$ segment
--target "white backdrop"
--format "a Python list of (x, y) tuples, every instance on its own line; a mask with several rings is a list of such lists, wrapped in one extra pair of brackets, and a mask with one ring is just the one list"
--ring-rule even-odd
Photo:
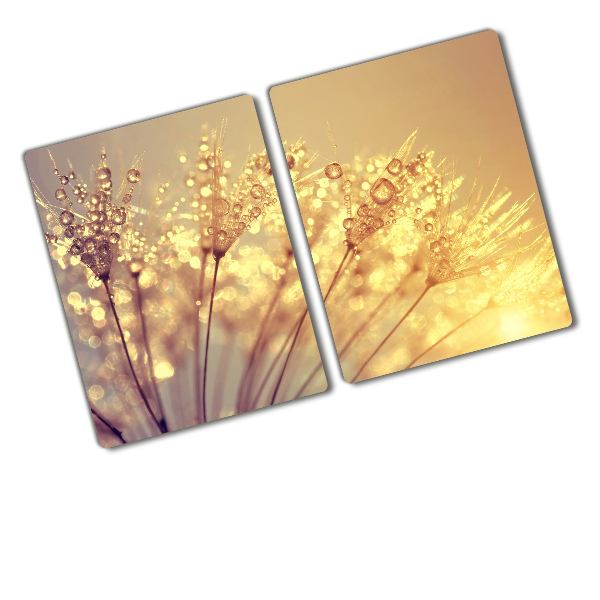
[[(600, 528), (598, 366), (598, 225), (600, 219), (597, 171), (599, 162), (597, 18), (587, 2), (576, 1), (552, 8), (535, 2), (450, 2), (358, 4), (322, 1), (318, 2), (170, 3), (15, 3), (4, 10), (2, 159), (6, 224), (3, 231), (1, 448), (3, 460), (2, 524), (3, 572), (0, 589), (5, 598), (99, 598), (322, 599), (597, 599)], [(266, 91), (275, 84), (486, 29), (499, 32), (574, 318), (569, 329), (357, 386), (342, 381), (323, 309), (317, 305), (312, 317), (324, 330), (322, 349), (330, 365), (330, 389), (319, 396), (107, 452), (97, 443), (24, 166), (24, 151), (248, 92), (255, 98), (275, 164), (285, 166)], [(282, 200), (294, 212), (291, 188), (284, 186)], [(297, 222), (288, 224), (294, 236), (302, 233)], [(310, 290), (316, 291), (316, 278), (309, 272)], [(306, 253), (297, 260), (309, 266)]]

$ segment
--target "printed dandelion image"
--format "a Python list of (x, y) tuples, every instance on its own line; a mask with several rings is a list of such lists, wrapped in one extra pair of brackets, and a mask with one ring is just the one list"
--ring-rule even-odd
[[(298, 398), (294, 393), (320, 356), (309, 318), (281, 386), (280, 375), (290, 342), (285, 333), (305, 315), (306, 305), (252, 99), (243, 97), (27, 153), (26, 162), (100, 443), (110, 447)], [(306, 396), (326, 389), (323, 373), (302, 395)]]
[[(275, 87), (270, 94), (283, 140), (297, 139), (298, 166), (291, 174), (345, 379), (352, 383), (568, 326), (571, 318), (496, 33), (486, 32)], [(322, 377), (317, 360), (296, 393), (302, 393)]]

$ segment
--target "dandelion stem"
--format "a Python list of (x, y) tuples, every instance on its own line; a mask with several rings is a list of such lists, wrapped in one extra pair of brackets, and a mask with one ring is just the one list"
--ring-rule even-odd
[[(287, 347), (288, 343), (292, 338), (297, 326), (295, 324), (288, 334), (283, 344), (274, 359), (272, 360), (270, 365), (262, 379), (257, 392), (253, 397), (249, 405), (251, 406), (255, 406), (275, 367), (283, 355), (284, 352)], [(298, 321), (297, 324), (304, 318), (304, 314)], [(251, 388), (249, 392), (252, 392)], [(250, 410), (247, 407), (246, 410)]]
[[(358, 336), (363, 330), (380, 311), (391, 297), (398, 292), (400, 286), (397, 286), (385, 296), (377, 306), (368, 316), (358, 328), (353, 332), (344, 346), (338, 355), (339, 359), (341, 360)], [(310, 374), (302, 386), (294, 396), (294, 398), (299, 398), (320, 370), (322, 366), (322, 362), (318, 363)]]
[[(308, 312), (308, 308), (306, 308), (298, 325), (291, 345), (272, 396), (271, 398), (270, 405), (274, 405), (278, 391), (280, 387), (283, 378), (294, 348), (299, 336), (303, 324)], [(338, 280), (347, 258), (354, 249), (354, 246), (349, 245), (335, 273), (326, 295), (324, 297), (323, 302), (326, 303)]]
[(124, 444), (128, 442), (122, 437), (122, 432), (110, 423), (107, 419), (103, 417), (92, 407), (90, 407), (92, 414), (108, 428), (112, 431), (112, 433), (120, 439)]
[(401, 370), (405, 370), (410, 368), (424, 356), (452, 335), (457, 331), (468, 324), (472, 320), (480, 315), (490, 307), (488, 305), (481, 310), (476, 313), (467, 319), (457, 326), (420, 354), (414, 359), (405, 367)]
[(231, 349), (235, 347), (236, 343), (236, 334), (234, 333), (231, 340), (227, 344), (223, 346), (219, 357), (218, 372), (219, 376), (214, 388), (214, 393), (213, 404), (221, 409), (224, 392), (225, 383), (226, 383), (230, 365), (234, 354)]
[(198, 306), (198, 311), (195, 324), (196, 328), (195, 337), (196, 341), (194, 370), (195, 374), (195, 389), (197, 419), (200, 423), (200, 417), (202, 410), (201, 381), (200, 382), (201, 362), (200, 356), (201, 346), (201, 338), (200, 340), (201, 330), (200, 311), (202, 307), (202, 303), (204, 292), (204, 288), (206, 265), (209, 250), (202, 249), (202, 254), (200, 268), (200, 274), (198, 294), (197, 298)]
[(149, 414), (159, 429), (161, 433), (166, 433), (166, 429), (159, 423), (150, 406), (147, 398), (143, 390), (137, 377), (132, 363), (127, 345), (116, 310), (110, 289), (108, 284), (108, 280), (104, 278), (103, 282), (109, 301), (120, 335), (122, 343), (128, 362), (135, 383), (146, 408)]
[(223, 255), (215, 255), (215, 264), (212, 288), (211, 293), (207, 330), (205, 350), (202, 388), (201, 405), (201, 423), (206, 423), (206, 383), (208, 364), (208, 357), (210, 333), (213, 309), (214, 299), (219, 263)]
[(141, 288), (139, 282), (139, 273), (135, 273), (133, 276), (135, 282), (138, 311), (140, 315), (143, 339), (146, 353), (148, 360), (148, 364), (150, 376), (150, 380), (155, 397), (161, 412), (162, 417), (158, 423), (168, 431), (169, 430), (166, 421), (164, 406), (159, 392), (154, 370), (154, 365), (147, 334), (146, 322), (142, 307), (142, 297)]
[(392, 329), (371, 355), (369, 357), (362, 365), (350, 383), (354, 383), (369, 363), (381, 349), (389, 339), (402, 324), (407, 317), (409, 316), (425, 295), (432, 286), (431, 285), (427, 285), (421, 294), (399, 321)]
[(280, 278), (277, 289), (273, 297), (262, 322), (260, 325), (259, 332), (252, 349), (248, 363), (240, 381), (237, 398), (237, 405), (239, 410), (236, 412), (241, 412), (241, 405), (244, 398), (244, 390), (251, 390), (256, 376), (256, 369), (253, 369), (255, 361), (260, 351), (264, 346), (264, 341), (268, 323), (274, 314), (276, 305), (280, 298), (284, 287), (287, 282), (287, 278), (285, 275)]

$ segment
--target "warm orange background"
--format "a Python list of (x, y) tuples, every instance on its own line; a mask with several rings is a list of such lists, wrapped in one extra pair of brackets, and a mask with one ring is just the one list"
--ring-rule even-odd
[[(415, 150), (425, 147), (436, 151), (436, 157), (456, 160), (458, 174), (467, 176), (466, 186), (472, 183), (480, 156), (483, 160), (479, 180), (487, 191), (501, 173), (501, 183), (512, 191), (514, 200), (520, 200), (538, 192), (497, 34), (492, 30), (274, 87), (271, 91), (271, 97), (282, 139), (293, 142), (301, 137), (327, 162), (334, 158), (327, 127), (330, 122), (342, 163), (350, 163), (354, 155), (393, 154), (413, 130), (419, 129)], [(533, 208), (534, 216), (544, 219), (540, 201)]]

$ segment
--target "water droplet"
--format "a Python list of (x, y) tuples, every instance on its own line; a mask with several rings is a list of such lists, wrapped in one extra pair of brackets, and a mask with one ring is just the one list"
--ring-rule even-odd
[(68, 177), (64, 176), (61, 176), (60, 175), (59, 180), (62, 185), (67, 185), (69, 181)]
[(398, 175), (400, 172), (402, 168), (402, 163), (399, 159), (394, 158), (390, 162), (387, 167), (388, 172), (389, 172), (393, 175)]
[(126, 221), (126, 211), (123, 209), (118, 209), (113, 213), (112, 220), (113, 224), (118, 225), (123, 225)]
[(381, 205), (386, 204), (391, 200), (395, 193), (396, 189), (392, 183), (388, 180), (384, 178), (380, 178), (372, 187), (370, 191), (371, 196), (376, 203)]
[(295, 157), (291, 154), (287, 154), (286, 157), (287, 163), (290, 170), (295, 166), (296, 162), (296, 161)]
[(46, 234), (46, 239), (48, 243), (56, 243), (58, 240), (57, 236), (53, 234), (47, 233)]
[(141, 178), (141, 174), (139, 170), (135, 169), (130, 169), (127, 173), (126, 177), (128, 182), (132, 183), (136, 183), (140, 181)]
[(120, 239), (120, 235), (118, 233), (114, 232), (112, 233), (111, 233), (109, 237), (109, 241), (114, 244), (118, 243)]
[(363, 203), (359, 208), (357, 212), (358, 216), (364, 218), (370, 216), (370, 210), (367, 204)]
[(252, 207), (249, 212), (249, 213), (252, 217), (257, 218), (261, 213), (261, 209), (258, 207)]
[(351, 187), (352, 184), (351, 184), (350, 180), (345, 180), (342, 185), (342, 189), (345, 191), (348, 191)]
[(430, 250), (433, 252), (440, 252), (440, 243), (437, 241), (432, 241), (430, 244)]
[(431, 223), (426, 223), (424, 227), (427, 232), (431, 232), (434, 228), (433, 224)]
[(111, 258), (112, 257), (110, 249), (110, 246), (105, 242), (99, 245), (97, 250), (98, 254), (102, 259), (107, 260)]
[(57, 170), (56, 167), (53, 171), (54, 174), (58, 176), (59, 174), (58, 168)]
[(251, 189), (251, 194), (252, 198), (257, 199), (263, 199), (266, 193), (265, 190), (263, 186), (259, 184), (255, 184)]
[(376, 230), (377, 230), (383, 227), (384, 223), (384, 221), (380, 218), (375, 218), (372, 224), (372, 227)]
[(217, 235), (219, 241), (224, 241), (228, 238), (227, 233), (225, 230), (220, 230)]
[(209, 226), (207, 229), (207, 234), (209, 235), (213, 235), (214, 231), (214, 230), (213, 226)]
[(127, 203), (131, 202), (132, 198), (132, 196), (131, 194), (127, 194), (123, 196), (123, 200), (122, 198), (123, 203)]
[(82, 253), (83, 249), (83, 248), (82, 244), (80, 240), (74, 240), (69, 250), (69, 251), (72, 255), (76, 256)]
[(110, 179), (111, 175), (111, 172), (109, 168), (105, 166), (97, 168), (96, 171), (96, 176), (98, 180), (103, 181)]
[(63, 226), (68, 226), (73, 224), (75, 220), (75, 218), (72, 212), (68, 211), (63, 211), (60, 216), (59, 218), (60, 222)]
[(96, 241), (95, 239), (90, 237), (91, 238), (86, 238), (83, 243), (83, 247), (86, 252), (91, 253), (95, 252), (97, 246)]
[(347, 218), (343, 220), (343, 227), (348, 230), (352, 228), (354, 221), (352, 218)]
[(324, 170), (325, 174), (329, 179), (333, 180), (338, 179), (342, 176), (343, 172), (340, 163), (332, 163), (327, 165)]
[(75, 235), (75, 228), (72, 226), (67, 226), (64, 231), (65, 237), (71, 239), (69, 238), (73, 238)]
[(234, 205), (233, 210), (234, 215), (238, 216), (242, 214), (243, 210), (243, 206), (240, 204), (238, 203)]
[(214, 199), (213, 206), (213, 210), (215, 215), (219, 217), (224, 216), (228, 214), (230, 205), (228, 201), (222, 198)]
[(64, 189), (60, 188), (61, 189), (57, 189), (55, 193), (55, 198), (60, 201), (63, 201), (67, 199), (67, 195)]
[(92, 255), (88, 253), (84, 253), (81, 257), (81, 261), (85, 264), (89, 266), (90, 265), (94, 262), (93, 256)]

